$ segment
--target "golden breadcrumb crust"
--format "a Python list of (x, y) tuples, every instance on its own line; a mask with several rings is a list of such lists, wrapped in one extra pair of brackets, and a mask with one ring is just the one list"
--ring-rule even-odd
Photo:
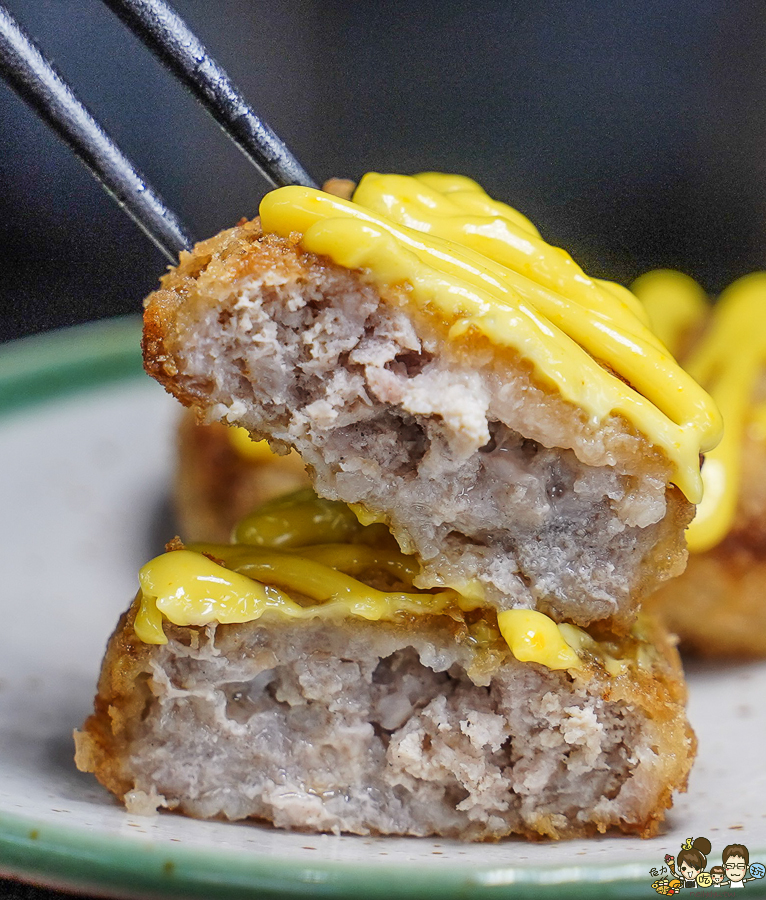
[[(205, 422), (224, 416), (231, 422), (248, 420), (233, 407), (248, 413), (249, 373), (244, 372), (241, 396), (230, 373), (236, 370), (238, 357), (227, 357), (228, 349), (220, 351), (225, 359), (218, 371), (214, 364), (215, 352), (203, 357), (198, 348), (203, 341), (215, 345), (218, 331), (226, 335), (229, 321), (238, 321), (238, 304), (252, 283), (268, 295), (269, 285), (305, 285), (308, 296), (336, 278), (352, 295), (357, 281), (362, 293), (371, 291), (360, 272), (346, 270), (327, 259), (301, 250), (297, 234), (285, 239), (262, 233), (258, 219), (240, 224), (196, 245), (192, 253), (181, 253), (180, 262), (161, 279), (161, 287), (146, 299), (143, 351), (145, 369), (185, 406), (193, 407)], [(519, 431), (544, 446), (572, 450), (580, 462), (594, 468), (609, 467), (657, 490), (664, 485), (666, 509), (653, 545), (641, 551), (641, 564), (633, 570), (629, 596), (612, 617), (612, 627), (627, 631), (642, 597), (657, 584), (685, 566), (683, 530), (690, 520), (694, 509), (676, 486), (669, 484), (671, 464), (651, 442), (620, 416), (611, 416), (604, 422), (593, 421), (583, 410), (563, 399), (515, 352), (505, 348), (451, 342), (429, 321), (413, 313), (412, 321), (425, 343), (444, 353), (447, 364), (476, 370), (478, 358), (483, 360), (482, 378), (490, 385), (510, 384), (529, 402), (521, 404)], [(404, 525), (394, 534), (401, 544), (410, 545), (414, 536)], [(229, 371), (222, 404), (218, 402), (222, 371)], [(381, 297), (382, 305), (401, 306), (401, 296)], [(189, 357), (196, 355), (210, 366), (189, 364)], [(636, 502), (640, 506), (641, 492), (636, 487)], [(555, 616), (577, 619), (556, 610)], [(312, 457), (300, 446), (307, 461)], [(253, 437), (270, 437), (254, 431)]]
[[(655, 777), (656, 800), (642, 821), (621, 822), (620, 829), (647, 838), (655, 836), (661, 827), (675, 791), (686, 792), (688, 776), (696, 751), (696, 738), (684, 714), (686, 689), (679, 657), (673, 641), (657, 621), (645, 616), (641, 624), (643, 640), (651, 646), (651, 662), (633, 663), (624, 673), (612, 678), (600, 665), (589, 663), (581, 675), (605, 702), (618, 703), (652, 722), (659, 762)], [(135, 635), (134, 625), (138, 599), (120, 620), (109, 642), (103, 662), (93, 713), (75, 735), (77, 768), (93, 773), (102, 785), (123, 801), (135, 785), (129, 769), (132, 741), (153, 698), (152, 659), (163, 649), (142, 643)], [(608, 824), (600, 825), (597, 819), (584, 825), (571, 821), (567, 832), (542, 817), (525, 836), (531, 839), (585, 836), (608, 830)], [(419, 630), (433, 627), (443, 637), (445, 626), (452, 632), (454, 640), (461, 641), (466, 633), (465, 626), (444, 616), (419, 617), (411, 623)], [(193, 648), (199, 645), (201, 629), (178, 627), (166, 622), (165, 629), (169, 639)], [(494, 652), (485, 664), (489, 673), (504, 663)], [(613, 647), (618, 652), (630, 642), (631, 638), (613, 638)], [(353, 619), (338, 624), (340, 629), (356, 627)], [(242, 627), (235, 625), (217, 626), (219, 632)]]
[(81, 771), (92, 772), (107, 789), (123, 799), (131, 784), (130, 776), (123, 770), (126, 752), (130, 744), (132, 725), (140, 716), (151, 696), (149, 666), (153, 647), (137, 639), (133, 627), (138, 606), (135, 602), (120, 619), (107, 647), (99, 678), (93, 713), (86, 721), (81, 732), (75, 731), (75, 763)]
[[(182, 251), (178, 266), (171, 268), (161, 279), (161, 286), (145, 299), (143, 346), (144, 368), (185, 406), (204, 408), (211, 384), (192, 381), (179, 371), (178, 360), (182, 359), (185, 335), (193, 330), (203, 311), (219, 307), (222, 322), (231, 314), (228, 308), (236, 286), (269, 272), (274, 280), (310, 285), (320, 282), (328, 270), (336, 270), (363, 283), (361, 273), (344, 269), (328, 259), (303, 250), (299, 245), (301, 235), (297, 233), (286, 239), (262, 231), (257, 218), (239, 224), (195, 245), (193, 252)], [(543, 393), (567, 428), (592, 444), (609, 450), (597, 464), (608, 464), (607, 460), (616, 457), (628, 468), (670, 481), (671, 467), (667, 457), (621, 415), (610, 416), (606, 422), (594, 423), (584, 411), (553, 393), (547, 379), (538, 377), (529, 363), (510, 348), (496, 347), (479, 336), (473, 336), (450, 350), (471, 360), (489, 353), (498, 359), (504, 379), (518, 378)], [(445, 326), (425, 315), (417, 320), (424, 332), (437, 336)], [(693, 508), (677, 489), (672, 489), (671, 502), (679, 502), (686, 507), (685, 513), (690, 519)], [(399, 306), (405, 301), (395, 292), (383, 301)], [(572, 445), (577, 453), (577, 440)]]

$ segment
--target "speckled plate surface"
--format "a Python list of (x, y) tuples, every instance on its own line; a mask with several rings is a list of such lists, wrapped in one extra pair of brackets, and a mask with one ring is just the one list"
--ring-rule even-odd
[[(660, 871), (666, 853), (677, 854), (685, 838), (706, 835), (714, 845), (708, 864), (716, 864), (726, 843), (747, 844), (752, 861), (766, 862), (766, 663), (690, 667), (690, 714), (701, 742), (687, 794), (676, 798), (665, 835), (651, 841), (613, 836), (587, 841), (531, 844), (513, 839), (489, 846), (420, 839), (371, 839), (288, 833), (258, 825), (197, 822), (168, 814), (152, 818), (130, 817), (93, 779), (74, 770), (71, 732), (89, 712), (105, 641), (136, 589), (136, 569), (174, 533), (167, 502), (177, 404), (140, 372), (137, 321), (119, 320), (0, 346), (0, 608), (0, 874), (113, 897), (295, 898), (299, 897), (400, 898), (515, 897), (654, 897), (652, 869)], [(746, 884), (747, 896), (766, 896), (766, 878)]]

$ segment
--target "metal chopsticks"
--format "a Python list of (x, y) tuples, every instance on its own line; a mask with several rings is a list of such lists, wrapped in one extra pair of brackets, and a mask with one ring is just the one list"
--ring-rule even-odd
[(171, 262), (176, 262), (180, 250), (191, 248), (193, 242), (185, 228), (143, 176), (111, 139), (4, 6), (0, 5), (0, 72), (11, 86), (64, 141), (87, 167), (117, 203), (149, 237)]
[(206, 48), (175, 11), (163, 0), (102, 0), (193, 94), (252, 163), (276, 186), (298, 184), (310, 187), (317, 186), (283, 142), (262, 119), (254, 113), (222, 67), (211, 57)]
[[(180, 249), (190, 249), (193, 242), (185, 228), (144, 177), (107, 134), (4, 6), (0, 3), (0, 72), (10, 85), (59, 136), (88, 168), (110, 195), (171, 261), (175, 263)], [(271, 128), (253, 112), (227, 74), (183, 21), (164, 0), (103, 0), (194, 95), (247, 157), (272, 184), (279, 186), (294, 184), (316, 187), (315, 183)]]

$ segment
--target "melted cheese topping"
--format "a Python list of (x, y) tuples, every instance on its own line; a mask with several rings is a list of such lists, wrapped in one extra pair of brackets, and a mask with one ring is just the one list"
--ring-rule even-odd
[[(475, 609), (475, 601), (449, 588), (428, 593), (411, 587), (420, 567), (415, 557), (404, 555), (386, 530), (379, 525), (363, 526), (343, 503), (320, 499), (307, 489), (267, 503), (237, 526), (237, 535), (250, 541), (228, 544), (195, 544), (160, 555), (143, 566), (139, 573), (140, 591), (134, 629), (139, 640), (151, 644), (166, 644), (163, 621), (182, 626), (243, 623), (257, 620), (267, 612), (294, 619), (358, 617), (374, 621), (421, 615), (447, 615), (464, 622), (463, 613)], [(579, 646), (592, 652), (596, 643), (575, 626), (559, 626), (541, 612), (514, 610), (497, 614), (498, 626), (480, 618), (468, 627), (472, 642), (489, 646), (502, 636), (518, 660), (536, 662), (551, 668), (578, 668), (582, 664), (575, 650)], [(374, 574), (411, 590), (377, 590), (364, 581)], [(327, 543), (330, 534), (339, 542)]]
[(658, 269), (643, 274), (631, 285), (631, 289), (641, 301), (646, 310), (651, 328), (675, 357), (679, 356), (689, 336), (700, 328), (710, 312), (710, 304), (704, 290), (694, 279), (678, 271), (666, 269)]
[[(198, 545), (198, 549), (176, 550), (160, 555), (143, 566), (139, 573), (140, 599), (133, 630), (141, 641), (151, 644), (167, 644), (162, 621), (167, 620), (178, 626), (204, 626), (212, 623), (227, 624), (251, 622), (270, 612), (292, 619), (360, 617), (372, 621), (393, 620), (403, 616), (459, 614), (461, 599), (454, 591), (422, 592), (378, 591), (346, 573), (388, 570), (406, 581), (418, 571), (412, 560), (398, 559), (395, 553), (354, 545), (323, 545), (293, 554), (258, 550), (240, 545)], [(524, 662), (535, 662), (552, 669), (580, 668), (583, 664), (575, 650), (579, 647), (591, 650), (596, 643), (575, 626), (556, 625), (547, 615), (531, 610), (511, 610), (497, 614), (499, 631), (516, 658)], [(496, 629), (481, 621), (472, 628), (473, 639), (478, 633), (485, 643), (491, 643)], [(225, 566), (204, 554), (216, 552)], [(290, 595), (301, 597), (300, 603)]]
[(687, 542), (691, 552), (703, 552), (716, 546), (728, 533), (733, 525), (741, 486), (742, 444), (747, 431), (766, 440), (766, 406), (754, 396), (756, 385), (766, 366), (766, 272), (752, 274), (739, 279), (723, 292), (711, 313), (701, 287), (684, 275), (666, 269), (644, 274), (632, 288), (645, 304), (653, 326), (673, 351), (677, 349), (684, 333), (700, 329), (706, 319), (710, 319), (704, 334), (685, 361), (686, 370), (707, 389), (720, 409), (725, 426), (723, 438), (717, 447), (707, 453), (702, 471), (704, 495), (687, 533)]
[(725, 424), (724, 436), (719, 445), (707, 454), (702, 474), (706, 494), (686, 535), (690, 550), (701, 552), (712, 548), (724, 538), (733, 525), (741, 483), (742, 445), (751, 416), (755, 418), (756, 428), (763, 415), (755, 402), (754, 391), (766, 365), (766, 272), (759, 272), (740, 278), (722, 293), (714, 309), (712, 322), (705, 335), (688, 359), (686, 365), (690, 374), (707, 387), (721, 409)]
[[(459, 594), (448, 589), (436, 592), (379, 591), (351, 576), (387, 571), (406, 583), (417, 573), (417, 563), (399, 553), (360, 545), (322, 545), (285, 553), (233, 544), (229, 545), (196, 545), (195, 549), (176, 550), (160, 555), (143, 566), (139, 574), (140, 587), (134, 632), (142, 642), (157, 645), (167, 644), (164, 621), (183, 627), (252, 622), (269, 613), (290, 619), (343, 619), (356, 616), (371, 621), (392, 620), (423, 615), (448, 615), (463, 624), (465, 607)], [(617, 658), (611, 644), (598, 642), (585, 631), (571, 624), (556, 624), (551, 618), (535, 610), (509, 610), (497, 614), (497, 626), (482, 617), (468, 625), (467, 640), (487, 650), (503, 639), (517, 660), (536, 663), (552, 669), (580, 669), (587, 659), (599, 663), (613, 678), (630, 670), (631, 664), (650, 669), (654, 663), (651, 647), (638, 636), (633, 643), (635, 660)], [(205, 554), (216, 554), (219, 563)]]
[(271, 450), (267, 440), (253, 440), (246, 428), (238, 427), (230, 427), (228, 433), (229, 440), (232, 447), (240, 457), (250, 462), (259, 463), (273, 460), (277, 457)]
[[(448, 590), (437, 594), (378, 591), (336, 570), (306, 558), (269, 553), (259, 557), (256, 551), (240, 562), (236, 571), (222, 566), (201, 553), (190, 550), (176, 550), (156, 557), (140, 569), (141, 599), (134, 626), (136, 635), (147, 644), (167, 644), (162, 624), (163, 617), (180, 626), (202, 626), (212, 623), (228, 624), (254, 621), (270, 610), (288, 618), (343, 618), (355, 616), (375, 621), (405, 615), (442, 614), (455, 604), (455, 594)], [(292, 599), (281, 587), (285, 587), (315, 602), (303, 605)], [(268, 585), (241, 571), (269, 579)]]
[(390, 290), (446, 331), (447, 339), (465, 344), (477, 337), (517, 353), (532, 364), (540, 380), (585, 412), (597, 426), (613, 415), (623, 416), (664, 453), (673, 465), (673, 480), (693, 503), (700, 500), (699, 452), (713, 447), (720, 437), (720, 417), (710, 398), (676, 363), (647, 325), (645, 314), (635, 296), (618, 285), (589, 278), (565, 251), (547, 244), (524, 215), (490, 198), (476, 183), (465, 177), (427, 173), (413, 177), (369, 173), (363, 177), (350, 202), (317, 190), (295, 186), (277, 189), (264, 197), (259, 211), (264, 231), (285, 237), (298, 236), (303, 247), (349, 269), (359, 269), (384, 292)]
[(169, 552), (150, 561), (140, 571), (141, 598), (135, 624), (136, 635), (145, 643), (166, 643), (162, 622), (163, 617), (180, 626), (252, 622), (269, 610), (292, 618), (357, 616), (373, 620), (392, 619), (400, 615), (443, 614), (468, 608), (455, 591), (448, 589), (436, 592), (376, 590), (360, 580), (374, 572), (409, 588), (420, 567), (415, 558), (402, 553), (384, 525), (363, 526), (345, 504), (318, 498), (311, 489), (304, 489), (266, 503), (236, 525), (233, 544), (193, 544), (187, 549)]
[(547, 616), (537, 611), (525, 609), (514, 609), (498, 613), (497, 618), (499, 629), (515, 657), (522, 662), (531, 661), (539, 663), (553, 669), (578, 668), (583, 664), (575, 651), (566, 640), (560, 626)]

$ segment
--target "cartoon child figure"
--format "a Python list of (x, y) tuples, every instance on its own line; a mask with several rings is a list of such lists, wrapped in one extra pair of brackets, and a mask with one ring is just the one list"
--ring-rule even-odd
[(683, 888), (697, 888), (697, 876), (706, 869), (707, 857), (711, 850), (711, 843), (706, 837), (699, 837), (694, 840), (690, 838), (685, 841), (680, 852), (677, 857), (677, 866), (678, 876), (683, 879)]
[(734, 889), (743, 888), (747, 881), (755, 880), (754, 877), (747, 878), (749, 861), (749, 851), (744, 845), (738, 844), (733, 844), (725, 847), (722, 854), (722, 862), (726, 877), (729, 882), (728, 886)]
[(725, 876), (723, 866), (713, 866), (709, 871), (712, 881), (712, 887), (721, 887)]

